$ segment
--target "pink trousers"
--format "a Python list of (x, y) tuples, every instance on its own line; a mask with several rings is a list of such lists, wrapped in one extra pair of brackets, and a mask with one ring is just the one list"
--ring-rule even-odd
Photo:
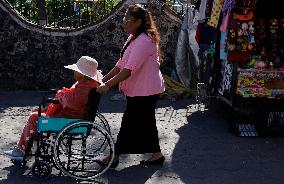
[[(38, 112), (33, 112), (30, 116), (27, 122), (27, 123), (24, 128), (19, 141), (18, 142), (18, 148), (22, 150), (22, 151), (26, 151), (29, 145), (34, 139), (36, 135), (37, 131), (37, 126)], [(46, 116), (46, 114), (44, 113), (40, 114), (43, 116)]]

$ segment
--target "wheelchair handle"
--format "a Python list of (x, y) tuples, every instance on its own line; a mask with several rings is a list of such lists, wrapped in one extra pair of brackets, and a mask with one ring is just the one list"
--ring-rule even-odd
[(44, 103), (48, 103), (59, 104), (60, 103), (58, 99), (52, 98), (46, 98)]
[(47, 90), (47, 95), (49, 95), (56, 94), (59, 89), (57, 88), (51, 88), (51, 90), (50, 88), (48, 92)]
[(42, 103), (39, 104), (38, 113), (38, 117), (41, 117), (41, 107)]

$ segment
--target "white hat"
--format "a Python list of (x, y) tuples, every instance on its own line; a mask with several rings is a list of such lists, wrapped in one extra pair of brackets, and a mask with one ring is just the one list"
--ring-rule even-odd
[(98, 70), (97, 71), (98, 63), (95, 59), (88, 56), (82, 56), (77, 62), (77, 63), (70, 65), (64, 66), (64, 67), (78, 72), (99, 82), (102, 83), (102, 79), (103, 77), (100, 70)]

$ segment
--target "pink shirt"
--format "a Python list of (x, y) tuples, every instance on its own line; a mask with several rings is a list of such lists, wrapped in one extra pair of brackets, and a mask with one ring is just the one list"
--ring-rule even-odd
[[(161, 93), (165, 91), (164, 81), (161, 73), (159, 68), (160, 66), (158, 54), (158, 46), (153, 42), (151, 38), (144, 33), (141, 33), (136, 39), (132, 40), (130, 44), (125, 51), (123, 56), (115, 65), (121, 69), (125, 68), (131, 70), (131, 76), (124, 81), (120, 82), (119, 87), (122, 92), (127, 96), (133, 97), (136, 96), (147, 96)], [(126, 43), (132, 38), (131, 34), (126, 42)]]

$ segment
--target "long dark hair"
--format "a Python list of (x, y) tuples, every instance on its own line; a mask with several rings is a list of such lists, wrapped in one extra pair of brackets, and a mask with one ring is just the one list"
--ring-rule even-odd
[[(154, 42), (158, 45), (158, 52), (160, 60), (161, 63), (162, 57), (162, 53), (160, 47), (160, 35), (157, 29), (156, 25), (150, 12), (140, 4), (133, 4), (135, 5), (130, 5), (127, 10), (129, 12), (130, 16), (132, 16), (137, 19), (141, 19), (142, 20), (141, 24), (136, 33), (132, 39), (132, 40), (136, 38), (142, 33), (144, 33), (151, 37)], [(123, 53), (122, 52), (122, 56), (124, 52), (129, 44), (130, 44), (131, 40), (130, 40), (128, 44), (122, 49)]]

